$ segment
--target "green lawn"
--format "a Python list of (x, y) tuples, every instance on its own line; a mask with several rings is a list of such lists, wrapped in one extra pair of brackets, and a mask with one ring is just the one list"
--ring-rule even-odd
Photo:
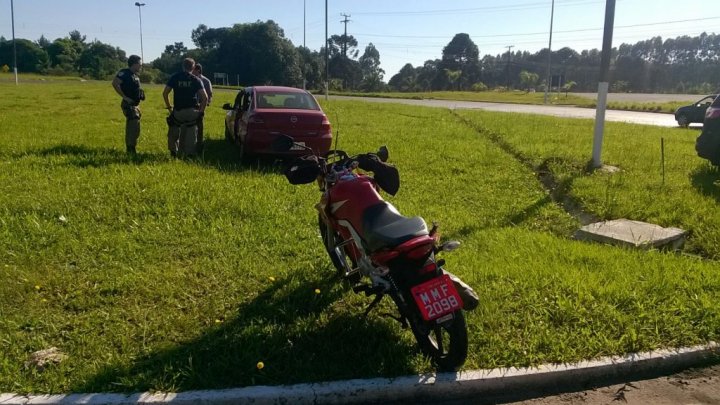
[[(389, 301), (364, 320), (361, 313), (369, 302), (332, 278), (333, 269), (320, 244), (313, 205), (320, 195), (314, 185), (287, 185), (278, 165), (268, 162), (238, 163), (233, 150), (224, 143), (221, 104), (233, 100), (233, 92), (219, 92), (206, 117), (207, 144), (205, 161), (173, 161), (166, 150), (166, 127), (160, 86), (148, 87), (137, 160), (124, 156), (123, 117), (109, 82), (2, 83), (0, 108), (0, 268), (0, 392), (38, 393), (202, 389), (402, 375), (433, 370), (416, 350), (411, 333), (380, 313), (392, 311)], [(591, 144), (592, 122), (332, 100), (323, 105), (339, 135), (339, 148), (352, 152), (371, 151), (386, 143), (403, 179), (399, 194), (389, 199), (402, 213), (440, 222), (443, 236), (463, 241), (461, 249), (446, 256), (449, 268), (475, 287), (483, 301), (468, 317), (470, 351), (465, 369), (561, 362), (718, 340), (720, 333), (720, 276), (717, 269), (718, 174), (693, 155), (693, 131), (608, 123), (604, 159), (624, 169), (618, 176), (583, 172)], [(551, 200), (532, 170), (544, 162), (585, 209), (603, 218), (627, 217), (690, 229), (689, 250), (705, 257), (622, 249), (571, 240), (579, 222)], [(41, 372), (23, 365), (32, 352), (54, 346), (68, 355), (68, 359)], [(666, 180), (660, 178), (659, 138), (666, 138)]]

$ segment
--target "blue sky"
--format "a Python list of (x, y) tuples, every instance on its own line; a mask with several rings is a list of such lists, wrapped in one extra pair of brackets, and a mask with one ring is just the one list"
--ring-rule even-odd
[[(350, 14), (347, 32), (358, 40), (361, 53), (371, 41), (380, 52), (381, 66), (386, 72), (386, 81), (405, 64), (421, 65), (425, 60), (440, 58), (443, 49), (456, 33), (467, 32), (480, 49), (480, 54), (501, 54), (514, 45), (513, 51), (524, 50), (535, 52), (547, 46), (550, 27), (551, 0), (466, 0), (440, 1), (418, 0), (413, 1), (379, 0), (328, 0), (328, 35), (343, 33), (342, 14)], [(317, 50), (324, 44), (325, 28), (325, 0), (208, 0), (204, 1), (174, 0), (145, 0), (142, 9), (144, 55), (147, 63), (158, 57), (166, 45), (181, 41), (191, 48), (190, 31), (202, 23), (210, 27), (225, 27), (235, 24), (271, 19), (277, 22), (295, 45), (302, 45), (304, 40), (309, 48)], [(51, 41), (76, 28), (90, 40), (96, 39), (119, 47), (129, 54), (140, 53), (140, 37), (138, 7), (128, 0), (14, 0), (15, 37), (36, 40), (43, 34)], [(616, 0), (614, 47), (623, 42), (629, 43), (659, 35), (664, 38), (715, 32), (720, 33), (720, 11), (716, 9), (714, 0)], [(567, 46), (577, 50), (601, 48), (605, 0), (555, 0), (552, 50)], [(11, 0), (0, 0), (0, 35), (11, 39)]]

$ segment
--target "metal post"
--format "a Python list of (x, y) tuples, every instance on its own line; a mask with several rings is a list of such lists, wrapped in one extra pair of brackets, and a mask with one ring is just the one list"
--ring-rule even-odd
[(551, 83), (551, 59), (552, 37), (553, 28), (554, 8), (554, 0), (552, 0), (551, 11), (550, 32), (549, 37), (548, 54), (547, 71), (546, 86), (544, 96), (544, 104), (548, 104), (548, 98), (549, 90)]
[(16, 43), (14, 27), (14, 7), (13, 0), (11, 0), (11, 13), (12, 27), (13, 49), (14, 68), (15, 84), (18, 85), (18, 73), (17, 62)]
[(606, 7), (604, 33), (601, 60), (600, 78), (598, 86), (598, 98), (596, 114), (592, 156), (592, 167), (597, 168), (602, 167), (601, 154), (604, 128), (605, 114), (609, 84), (609, 69), (611, 54), (615, 7), (615, 0), (606, 0)]
[[(303, 48), (306, 48), (306, 0), (303, 0)], [(303, 72), (303, 88), (305, 91), (307, 85), (306, 74), (307, 73)]]
[(661, 157), (662, 177), (662, 183), (664, 186), (665, 182), (665, 152), (664, 139), (665, 138), (661, 137)]
[(306, 0), (303, 0), (303, 47), (306, 47)]
[(328, 100), (329, 96), (328, 94), (329, 90), (329, 56), (328, 33), (328, 0), (325, 0), (325, 99)]
[(141, 7), (146, 5), (143, 3), (136, 2), (135, 4), (138, 8), (139, 15), (140, 29), (140, 33), (141, 51), (141, 55), (142, 63), (145, 63), (143, 47), (143, 41), (142, 26)]

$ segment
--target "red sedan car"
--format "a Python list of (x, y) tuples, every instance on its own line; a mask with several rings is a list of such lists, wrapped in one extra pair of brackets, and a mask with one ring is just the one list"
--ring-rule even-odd
[[(253, 86), (241, 90), (237, 96), (233, 105), (226, 103), (223, 107), (227, 112), (225, 119), (225, 136), (227, 140), (239, 146), (241, 158), (250, 155), (263, 155), (290, 156), (308, 154), (308, 150), (298, 145), (311, 148), (315, 153), (324, 154), (330, 149), (332, 138), (331, 124), (312, 94), (302, 89), (276, 86)], [(287, 135), (293, 138), (297, 145), (287, 152), (277, 152), (272, 149), (272, 142), (281, 134)]]

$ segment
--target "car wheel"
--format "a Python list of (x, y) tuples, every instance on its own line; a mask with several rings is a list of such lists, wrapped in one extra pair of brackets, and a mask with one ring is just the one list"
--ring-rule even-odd
[(689, 124), (689, 121), (686, 115), (681, 115), (676, 118), (677, 122), (680, 127), (687, 128)]

